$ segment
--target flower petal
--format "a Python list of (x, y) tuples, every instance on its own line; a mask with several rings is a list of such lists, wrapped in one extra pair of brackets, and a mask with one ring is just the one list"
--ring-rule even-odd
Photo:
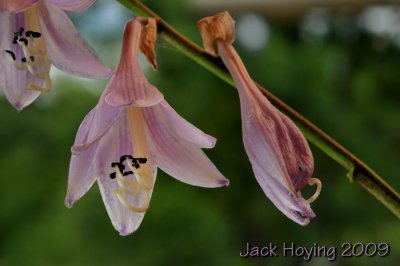
[(186, 140), (187, 139), (194, 139), (198, 138), (197, 131), (193, 135), (187, 136), (184, 140), (177, 132), (177, 128), (174, 128), (174, 123), (169, 120), (170, 113), (165, 115), (163, 111), (167, 106), (167, 102), (160, 105), (154, 106), (142, 109), (145, 122), (148, 139), (147, 140), (154, 162), (164, 171), (170, 175), (183, 182), (192, 185), (204, 187), (217, 187), (230, 184), (229, 182), (218, 170), (198, 146)]
[[(294, 124), (289, 123), (287, 117), (282, 114), (263, 96), (249, 76), (240, 58), (232, 46), (224, 42), (218, 42), (218, 51), (222, 59), (229, 70), (237, 86), (240, 98), (242, 123), (243, 139), (246, 152), (252, 165), (253, 170), (257, 180), (265, 193), (280, 211), (294, 221), (302, 225), (308, 224), (310, 218), (315, 216), (309, 204), (293, 186), (291, 174), (295, 173), (293, 169), (298, 172), (301, 166), (308, 166), (312, 159), (306, 161), (303, 165), (303, 159), (301, 155), (296, 155), (297, 152), (303, 153), (305, 148), (304, 145), (308, 146), (306, 142), (299, 139), (300, 132), (294, 130)], [(302, 185), (304, 180), (308, 180), (310, 176), (300, 177)], [(307, 174), (313, 174), (309, 170)], [(312, 157), (311, 153), (306, 155)], [(293, 143), (291, 137), (294, 138)]]
[[(131, 211), (122, 204), (116, 195), (116, 191), (119, 187), (117, 180), (110, 178), (110, 173), (115, 171), (110, 166), (112, 162), (118, 161), (122, 155), (133, 155), (132, 146), (129, 138), (130, 134), (126, 116), (126, 112), (123, 112), (113, 126), (101, 140), (96, 160), (97, 160), (98, 183), (103, 200), (109, 216), (115, 229), (122, 235), (127, 235), (137, 230), (145, 214)], [(129, 205), (141, 206), (145, 203), (146, 199), (142, 192), (134, 196), (124, 195)], [(154, 181), (155, 179), (155, 168), (154, 170)], [(152, 190), (150, 190), (150, 195), (151, 197)]]
[(72, 148), (72, 153), (77, 153), (88, 148), (90, 146), (98, 141), (102, 137), (106, 134), (106, 133), (112, 126), (121, 114), (122, 108), (108, 105), (104, 100), (104, 96), (110, 88), (109, 85), (102, 95), (98, 103), (84, 119), (79, 128), (75, 142)]
[(284, 138), (280, 138), (281, 142), (285, 142), (287, 145), (281, 145), (281, 150), (284, 160), (286, 164), (286, 168), (295, 190), (299, 191), (308, 183), (309, 179), (312, 175), (314, 170), (314, 162), (311, 150), (304, 136), (296, 125), (286, 115), (278, 111), (281, 118), (284, 127), (287, 133)]
[(59, 69), (69, 73), (91, 78), (104, 78), (109, 77), (113, 72), (101, 62), (97, 57), (94, 52), (76, 30), (71, 21), (61, 9), (53, 5), (40, 2), (41, 24), (48, 51), (47, 54), (51, 62)]
[[(0, 12), (0, 59), (0, 83), (5, 95), (9, 101), (17, 110), (21, 110), (28, 105), (40, 95), (40, 92), (27, 89), (29, 83), (35, 84), (42, 87), (44, 83), (42, 79), (38, 79), (31, 75), (29, 71), (25, 70), (18, 70), (13, 63), (21, 64), (20, 61), (24, 56), (21, 47), (17, 44), (13, 44), (14, 32), (18, 30), (19, 28), (24, 26), (23, 14), (14, 15), (7, 12)], [(14, 62), (11, 56), (5, 51), (7, 50), (13, 52), (16, 58)]]
[(158, 106), (158, 107), (153, 109), (154, 113), (161, 119), (163, 117), (178, 137), (183, 139), (201, 148), (213, 148), (216, 143), (216, 139), (211, 136), (206, 134), (193, 125), (183, 118), (164, 100)]
[(60, 8), (65, 11), (76, 12), (80, 12), (85, 10), (92, 5), (95, 1), (96, 0), (67, 0), (69, 1), (61, 0), (47, 0), (47, 2), (48, 2), (59, 7)]
[(97, 150), (98, 144), (91, 146), (83, 152), (77, 153), (73, 153), (71, 158), (69, 170), (68, 182), (68, 186), (67, 193), (65, 201), (66, 206), (69, 208), (87, 192), (93, 184), (96, 179), (96, 174), (94, 170), (94, 166), (93, 161)]
[(119, 64), (115, 73), (109, 85), (114, 88), (106, 98), (106, 101), (111, 105), (117, 106), (126, 105), (131, 105), (137, 107), (145, 107), (157, 104), (163, 100), (163, 95), (159, 90), (148, 82), (139, 64), (138, 56), (142, 26), (138, 20), (132, 20), (126, 24), (124, 33), (122, 50)]
[(268, 138), (269, 134), (268, 130), (277, 126), (276, 122), (272, 119), (266, 120), (252, 119), (253, 113), (247, 111), (250, 109), (242, 107), (242, 120), (243, 138), (245, 149), (251, 163), (256, 178), (265, 193), (279, 210), (291, 219), (302, 225), (308, 224), (310, 218), (315, 217), (308, 203), (306, 203), (299, 193), (295, 191), (288, 182), (288, 175), (284, 165), (282, 157), (273, 142), (274, 140)]
[(13, 0), (4, 0), (0, 1), (0, 11), (8, 11), (14, 13), (18, 13), (23, 11), (31, 6), (37, 2), (39, 1), (37, 0), (17, 0), (19, 1)]

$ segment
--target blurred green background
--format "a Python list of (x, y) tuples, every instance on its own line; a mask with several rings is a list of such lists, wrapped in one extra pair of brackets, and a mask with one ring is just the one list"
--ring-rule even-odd
[[(306, 227), (299, 226), (280, 213), (266, 197), (254, 178), (242, 144), (239, 103), (237, 91), (159, 39), (157, 46), (158, 71), (154, 72), (144, 63), (148, 79), (159, 88), (173, 107), (187, 120), (218, 139), (216, 148), (205, 151), (231, 183), (228, 188), (204, 189), (183, 184), (160, 171), (150, 207), (138, 231), (127, 237), (121, 237), (111, 225), (96, 184), (71, 210), (64, 206), (71, 146), (81, 120), (96, 103), (107, 81), (91, 81), (53, 71), (54, 89), (21, 112), (15, 111), (4, 97), (0, 97), (0, 214), (0, 265), (332, 265), (326, 258), (313, 258), (309, 263), (300, 258), (283, 258), (279, 249), (279, 258), (241, 258), (239, 254), (249, 241), (255, 245), (267, 245), (272, 242), (280, 248), (286, 243), (309, 247), (317, 245), (337, 248), (336, 265), (397, 265), (400, 260), (400, 239), (399, 220), (357, 184), (350, 183), (341, 167), (314, 147), (315, 175), (323, 182), (323, 191), (312, 207), (318, 216)], [(395, 189), (400, 190), (399, 170), (400, 146), (400, 9), (394, 6), (378, 7), (365, 6), (356, 10), (338, 9), (307, 9), (300, 15), (270, 14), (264, 10), (245, 5), (231, 10), (237, 22), (238, 35), (235, 45), (253, 78), (357, 155), (386, 179)], [(116, 2), (101, 0), (84, 13), (71, 14), (74, 23), (108, 65), (114, 67), (118, 61), (124, 24), (133, 15)], [(199, 18), (230, 8), (229, 1), (214, 10), (201, 2), (179, 0), (165, 1), (150, 0), (145, 2), (175, 28), (200, 44), (196, 23)], [(346, 242), (376, 243), (387, 242), (392, 249), (388, 257), (340, 258), (341, 245)], [(305, 196), (313, 194), (311, 189), (304, 192)]]

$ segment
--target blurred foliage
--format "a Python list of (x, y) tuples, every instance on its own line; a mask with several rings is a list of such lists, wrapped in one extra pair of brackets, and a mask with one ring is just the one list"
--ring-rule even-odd
[[(327, 258), (313, 258), (309, 263), (300, 258), (241, 258), (239, 254), (248, 242), (257, 245), (267, 245), (272, 242), (281, 248), (284, 242), (309, 247), (314, 244), (337, 247), (338, 252), (335, 265), (395, 265), (400, 259), (399, 221), (382, 205), (355, 183), (350, 183), (341, 167), (312, 146), (316, 165), (315, 175), (323, 181), (323, 192), (312, 206), (317, 216), (308, 226), (302, 227), (292, 222), (279, 212), (265, 196), (255, 179), (243, 148), (238, 94), (235, 90), (160, 40), (157, 46), (159, 70), (148, 74), (149, 80), (160, 88), (169, 102), (181, 115), (200, 128), (218, 139), (217, 148), (205, 151), (231, 182), (229, 187), (214, 189), (203, 189), (182, 184), (160, 171), (150, 208), (139, 230), (129, 237), (122, 237), (114, 230), (105, 210), (96, 184), (71, 210), (63, 205), (66, 189), (70, 150), (80, 123), (89, 110), (97, 103), (99, 95), (107, 82), (90, 82), (62, 75), (57, 78), (53, 91), (40, 97), (34, 104), (20, 113), (16, 112), (4, 98), (0, 98), (0, 167), (2, 171), (0, 182), (0, 265), (256, 265), (331, 265)], [(400, 191), (397, 166), (400, 155), (400, 75), (400, 49), (390, 43), (375, 48), (385, 40), (356, 29), (349, 35), (343, 33), (343, 29), (355, 24), (351, 19), (349, 24), (332, 24), (328, 35), (317, 40), (305, 39), (297, 25), (271, 24), (268, 46), (260, 52), (249, 52), (239, 42), (235, 44), (253, 78), (262, 84), (361, 158)], [(200, 43), (195, 22), (204, 15), (192, 10), (186, 0), (162, 1), (150, 0), (145, 2), (181, 32)], [(113, 67), (118, 60), (124, 21), (112, 32), (92, 32), (89, 26), (83, 32), (101, 56)], [(387, 242), (391, 247), (390, 256), (383, 257), (340, 258), (340, 250), (343, 242)], [(73, 16), (78, 29), (98, 20), (95, 10), (100, 8), (119, 8), (117, 3), (99, 0), (89, 12)], [(129, 19), (129, 11), (120, 16)], [(313, 190), (309, 189), (304, 193), (309, 196)]]

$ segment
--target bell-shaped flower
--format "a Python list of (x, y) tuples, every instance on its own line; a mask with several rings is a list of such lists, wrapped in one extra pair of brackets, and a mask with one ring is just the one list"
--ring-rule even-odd
[(228, 180), (221, 174), (200, 148), (212, 148), (215, 144), (215, 139), (205, 134), (178, 115), (164, 99), (162, 94), (148, 82), (141, 69), (137, 56), (140, 49), (155, 67), (154, 47), (156, 28), (156, 20), (150, 19), (138, 18), (129, 22), (125, 28), (122, 51), (119, 64), (107, 87), (103, 93), (97, 105), (85, 118), (80, 127), (73, 147), (70, 165), (67, 196), (65, 202), (68, 207), (84, 195), (93, 183), (97, 180), (105, 206), (114, 227), (122, 235), (130, 234), (138, 228), (148, 207), (156, 178), (157, 167), (179, 180), (188, 184), (203, 187), (217, 187), (229, 184)]
[[(314, 168), (313, 156), (304, 136), (291, 120), (272, 105), (267, 98), (263, 96), (249, 75), (242, 61), (232, 45), (235, 37), (234, 22), (229, 13), (225, 12), (211, 17), (204, 18), (198, 22), (199, 29), (202, 36), (204, 45), (207, 51), (215, 56), (219, 55), (233, 77), (239, 93), (241, 109), (243, 140), (246, 152), (252, 165), (253, 171), (257, 180), (264, 192), (281, 212), (294, 221), (305, 226), (315, 215), (309, 204), (318, 197), (321, 187), (321, 182), (315, 178), (311, 178)], [(308, 200), (303, 199), (300, 191), (307, 184), (317, 184), (317, 193)]]
[(101, 62), (89, 46), (76, 30), (73, 24), (63, 11), (83, 11), (92, 4), (95, 0), (74, 0), (70, 1), (54, 0), (1, 0), (0, 6), (0, 86), (8, 100), (16, 109), (21, 110), (37, 98), (41, 92), (47, 92), (51, 90), (50, 69), (52, 65), (65, 72), (89, 78), (105, 78), (111, 75), (112, 71)]

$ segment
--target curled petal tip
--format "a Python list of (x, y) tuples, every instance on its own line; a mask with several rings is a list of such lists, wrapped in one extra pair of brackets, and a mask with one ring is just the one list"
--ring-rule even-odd
[(284, 214), (293, 221), (298, 224), (302, 226), (307, 226), (310, 222), (315, 216), (315, 215), (313, 212), (312, 214), (307, 212), (301, 211), (291, 211), (288, 213), (287, 214), (284, 210), (283, 212)]
[(121, 237), (122, 236), (127, 236), (133, 232), (129, 232), (126, 227), (122, 227), (122, 228), (118, 230), (118, 231)]
[(216, 15), (208, 17), (199, 20), (197, 24), (201, 35), (203, 40), (203, 44), (207, 52), (215, 56), (218, 56), (217, 41), (221, 41), (229, 43), (233, 42), (235, 38), (234, 20), (227, 11), (216, 14)]
[(212, 148), (216, 145), (217, 139), (215, 137), (209, 136), (208, 135), (208, 139), (207, 137), (209, 144), (209, 145), (203, 148)]
[(129, 226), (125, 225), (122, 225), (115, 229), (119, 232), (119, 235), (125, 237), (133, 233), (138, 229), (136, 228), (130, 229)]
[(310, 219), (304, 219), (303, 222), (299, 223), (301, 226), (306, 226), (310, 223)]
[(67, 196), (64, 202), (65, 206), (68, 208), (72, 208), (75, 201), (69, 196)]
[(301, 209), (300, 211), (296, 211), (296, 215), (294, 218), (290, 218), (292, 219), (297, 223), (303, 226), (305, 226), (309, 224), (311, 220), (312, 219), (316, 217), (315, 213), (312, 210), (308, 201), (302, 198), (300, 194), (299, 197), (299, 206)]
[(223, 180), (220, 182), (221, 186), (229, 186), (230, 185), (230, 181), (228, 179), (224, 179), (226, 180)]
[[(8, 94), (9, 89), (5, 86), (3, 90), (5, 95), (8, 100), (16, 110), (21, 111), (26, 107), (30, 105), (40, 94), (40, 92), (35, 92), (31, 93), (31, 91), (27, 90), (21, 95), (16, 95), (18, 96)], [(25, 90), (25, 88), (22, 89)]]
[(13, 104), (14, 108), (18, 111), (22, 111), (24, 108), (24, 106), (20, 103), (15, 103), (17, 104)]
[(203, 134), (202, 138), (203, 136), (204, 141), (202, 142), (200, 147), (206, 149), (211, 149), (215, 147), (217, 140), (215, 137), (208, 135), (203, 133)]

